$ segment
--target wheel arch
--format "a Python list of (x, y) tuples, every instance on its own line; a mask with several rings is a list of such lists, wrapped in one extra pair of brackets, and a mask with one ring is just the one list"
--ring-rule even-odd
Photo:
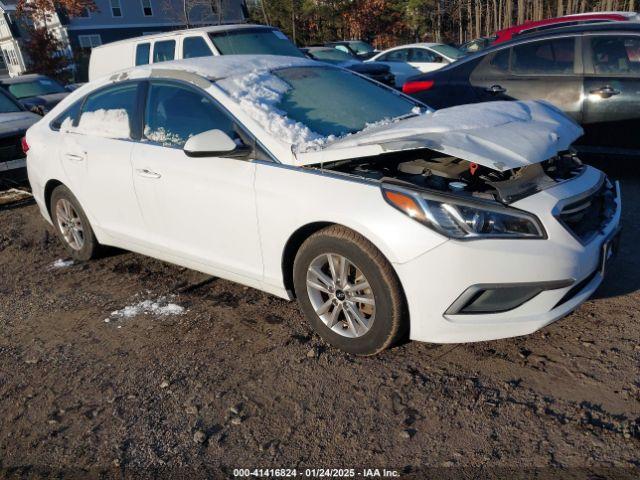
[(51, 204), (51, 200), (53, 192), (58, 186), (64, 185), (63, 182), (56, 179), (50, 179), (46, 184), (44, 190), (44, 200), (46, 208), (50, 218), (53, 219), (52, 215)]

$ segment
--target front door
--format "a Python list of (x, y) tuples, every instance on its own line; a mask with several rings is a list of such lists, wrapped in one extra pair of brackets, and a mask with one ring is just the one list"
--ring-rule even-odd
[(202, 270), (225, 270), (246, 278), (259, 279), (262, 275), (262, 265), (254, 191), (255, 164), (247, 160), (216, 157), (193, 158), (186, 155), (182, 149), (189, 137), (213, 129), (219, 129), (233, 137), (238, 137), (234, 123), (208, 94), (191, 86), (169, 81), (155, 81), (150, 84), (144, 117), (143, 140), (133, 148), (134, 183), (141, 211), (156, 247), (174, 257), (179, 257), (206, 267)]
[(583, 145), (609, 149), (640, 150), (640, 66), (640, 35), (600, 35), (594, 34), (585, 37), (585, 95), (583, 124), (586, 133)]
[(583, 87), (582, 80), (582, 61), (576, 61), (579, 44), (575, 37), (563, 37), (524, 43), (488, 54), (472, 73), (470, 80), (478, 101), (510, 100), (546, 100), (562, 110), (577, 121), (581, 120)]

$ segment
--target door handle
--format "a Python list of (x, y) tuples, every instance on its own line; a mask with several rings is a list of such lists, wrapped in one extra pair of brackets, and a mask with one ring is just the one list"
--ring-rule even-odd
[(161, 178), (161, 174), (151, 171), (147, 169), (137, 169), (136, 172), (137, 172), (139, 176), (146, 178), (158, 179)]
[(600, 97), (605, 99), (617, 95), (621, 93), (620, 91), (615, 89), (609, 85), (608, 85), (592, 90), (589, 93), (599, 95)]
[(504, 93), (508, 90), (500, 85), (492, 85), (492, 86), (485, 88), (485, 91), (493, 94)]
[(81, 154), (66, 153), (65, 156), (70, 161), (78, 163), (84, 161), (86, 157), (84, 154), (80, 155)]

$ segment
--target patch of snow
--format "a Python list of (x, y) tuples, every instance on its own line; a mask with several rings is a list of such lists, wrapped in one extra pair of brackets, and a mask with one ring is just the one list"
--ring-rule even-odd
[(62, 268), (66, 268), (74, 265), (74, 260), (70, 259), (65, 260), (63, 259), (57, 259), (51, 266), (50, 268), (57, 268), (55, 269)]
[(307, 145), (316, 147), (324, 144), (328, 138), (310, 130), (305, 124), (288, 118), (284, 112), (275, 107), (291, 87), (281, 79), (267, 71), (255, 70), (245, 75), (235, 76), (219, 81), (218, 86), (234, 100), (250, 116), (259, 123), (271, 135), (293, 145), (300, 147)]
[(186, 309), (178, 304), (170, 302), (174, 298), (162, 296), (154, 300), (146, 299), (112, 312), (108, 318), (103, 321), (109, 323), (114, 320), (131, 318), (142, 314), (158, 316), (181, 315), (186, 314)]
[(150, 127), (146, 126), (144, 132), (145, 137), (152, 141), (157, 142), (165, 146), (179, 146), (183, 145), (186, 141), (186, 139), (183, 139), (179, 134), (173, 133), (169, 131), (162, 127), (159, 127), (155, 130), (151, 130)]
[(86, 112), (82, 114), (78, 125), (74, 127), (72, 119), (68, 118), (61, 124), (61, 130), (65, 132), (70, 132), (109, 138), (123, 139), (129, 138), (130, 134), (129, 118), (126, 110), (122, 109), (112, 109), (110, 110), (101, 109), (91, 112)]

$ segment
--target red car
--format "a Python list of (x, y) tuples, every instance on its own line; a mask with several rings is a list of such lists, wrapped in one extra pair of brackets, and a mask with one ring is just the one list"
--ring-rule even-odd
[(492, 43), (493, 45), (507, 41), (518, 35), (542, 31), (542, 30), (560, 27), (594, 23), (624, 21), (640, 21), (640, 14), (633, 12), (589, 12), (591, 13), (576, 14), (536, 21), (529, 21), (519, 25), (500, 30), (495, 33), (495, 39)]
[(528, 21), (522, 24), (497, 31), (491, 36), (478, 38), (465, 43), (458, 48), (466, 53), (473, 53), (484, 49), (494, 45), (508, 41), (518, 35), (532, 33), (554, 28), (577, 25), (599, 23), (623, 21), (640, 21), (640, 14), (635, 12), (591, 12), (587, 13), (567, 15), (565, 16), (535, 21)]

